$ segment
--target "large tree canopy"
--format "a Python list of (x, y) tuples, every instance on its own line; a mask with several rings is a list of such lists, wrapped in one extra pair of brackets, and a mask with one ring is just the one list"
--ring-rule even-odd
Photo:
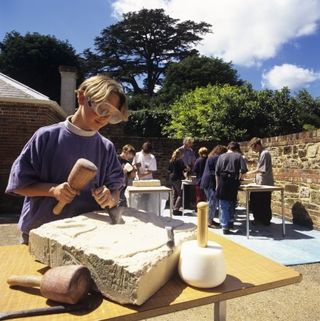
[[(198, 52), (192, 47), (202, 40), (201, 35), (210, 32), (211, 25), (204, 22), (196, 23), (192, 21), (184, 21), (180, 23), (178, 19), (174, 19), (165, 14), (163, 9), (157, 9), (151, 10), (143, 9), (138, 12), (130, 12), (123, 15), (123, 20), (104, 29), (101, 33), (95, 40), (95, 48), (97, 52), (96, 55), (89, 50), (84, 51), (84, 62), (88, 64), (87, 71), (100, 72), (105, 72), (110, 74), (127, 84), (132, 91), (136, 94), (146, 93), (149, 97), (153, 96), (156, 85), (160, 85), (163, 73), (170, 62), (181, 60), (189, 55), (195, 54)], [(97, 65), (97, 61), (100, 61), (100, 66)]]
[(200, 88), (183, 95), (171, 106), (172, 118), (170, 122), (166, 125), (164, 130), (170, 137), (179, 138), (187, 136), (192, 136), (199, 139), (205, 139), (224, 142), (232, 140), (246, 140), (254, 136), (267, 137), (289, 134), (318, 126), (319, 122), (320, 106), (320, 101), (313, 98), (304, 91), (300, 91), (297, 96), (290, 96), (290, 91), (285, 87), (281, 90), (269, 90), (255, 91), (249, 86), (232, 86), (228, 85), (220, 86), (217, 85), (213, 86), (210, 85), (205, 88)]
[(24, 36), (14, 31), (6, 34), (0, 45), (0, 71), (9, 76), (21, 82), (59, 102), (60, 100), (60, 81), (59, 66), (64, 65), (68, 66), (79, 67), (78, 58), (72, 46), (67, 42), (61, 41), (52, 36), (47, 36), (36, 33), (28, 33)]
[(170, 64), (166, 70), (162, 89), (160, 91), (161, 100), (167, 103), (173, 102), (176, 98), (187, 92), (195, 89), (198, 87), (205, 87), (209, 84), (214, 85), (222, 85), (226, 84), (235, 85), (242, 85), (244, 82), (239, 79), (237, 71), (233, 68), (231, 62), (228, 63), (223, 61), (222, 59), (216, 58), (194, 56), (190, 56), (179, 62)]

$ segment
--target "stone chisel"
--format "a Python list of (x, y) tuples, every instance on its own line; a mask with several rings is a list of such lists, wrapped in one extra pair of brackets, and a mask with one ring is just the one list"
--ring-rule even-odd
[(88, 303), (80, 303), (82, 304), (65, 305), (61, 305), (50, 307), (41, 308), (37, 308), (25, 310), (14, 311), (4, 312), (0, 312), (0, 320), (5, 320), (30, 316), (46, 315), (58, 313), (64, 313), (77, 310), (86, 310), (90, 307)]

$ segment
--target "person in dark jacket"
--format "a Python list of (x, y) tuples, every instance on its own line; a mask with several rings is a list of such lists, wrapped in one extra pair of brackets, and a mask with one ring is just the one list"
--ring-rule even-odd
[(216, 215), (217, 207), (218, 206), (218, 202), (216, 198), (216, 189), (215, 170), (216, 164), (220, 155), (227, 152), (227, 148), (221, 145), (217, 145), (209, 154), (201, 180), (200, 186), (202, 190), (203, 189), (206, 196), (209, 204), (208, 223), (208, 227), (218, 227), (221, 225), (217, 222), (213, 220)]
[(208, 156), (208, 151), (206, 147), (201, 147), (198, 152), (198, 153), (200, 157), (196, 159), (194, 166), (194, 172), (196, 175), (196, 182), (195, 180), (196, 186), (195, 185), (196, 190), (196, 203), (207, 200), (203, 190), (200, 185), (201, 183), (202, 176), (204, 171)]
[(241, 176), (247, 172), (247, 168), (246, 163), (244, 159), (241, 154), (236, 151), (240, 148), (238, 143), (234, 142), (230, 142), (228, 146), (228, 151), (224, 154), (219, 157), (216, 166), (216, 195), (219, 200), (220, 216), (220, 223), (223, 230), (223, 234), (233, 234), (230, 230), (230, 225), (232, 225), (232, 218), (234, 217), (235, 207), (234, 205), (237, 199), (238, 188), (239, 188)]
[(172, 183), (173, 199), (173, 214), (176, 215), (182, 215), (180, 208), (182, 204), (182, 188), (181, 190), (182, 181), (185, 177), (184, 174), (187, 168), (182, 158), (183, 154), (180, 149), (176, 149), (173, 153), (168, 167), (169, 174), (171, 185)]

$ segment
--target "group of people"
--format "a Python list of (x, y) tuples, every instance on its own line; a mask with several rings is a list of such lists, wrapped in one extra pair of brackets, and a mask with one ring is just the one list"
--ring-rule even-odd
[[(151, 142), (145, 142), (138, 153), (132, 145), (125, 145), (118, 156), (112, 142), (100, 134), (99, 130), (108, 124), (115, 124), (128, 119), (127, 99), (120, 84), (107, 76), (101, 75), (91, 77), (83, 82), (76, 91), (78, 109), (64, 121), (38, 129), (26, 144), (12, 166), (6, 190), (8, 194), (24, 196), (24, 201), (18, 225), (22, 233), (22, 242), (27, 244), (30, 230), (50, 221), (74, 216), (82, 213), (126, 204), (124, 193), (126, 187), (134, 178), (150, 180), (157, 169), (157, 163), (152, 151)], [(197, 200), (208, 199), (210, 208), (209, 225), (215, 224), (214, 220), (218, 198), (220, 206), (220, 223), (225, 233), (229, 231), (233, 216), (237, 189), (241, 176), (248, 171), (243, 156), (237, 151), (238, 143), (230, 143), (227, 152), (223, 146), (218, 146), (207, 156), (208, 152), (206, 148), (200, 150), (200, 157), (197, 159), (192, 148), (193, 141), (191, 137), (184, 139), (184, 145), (173, 152), (169, 166), (170, 177), (174, 194), (174, 214), (180, 214), (181, 198), (181, 180), (195, 172), (198, 180)], [(73, 166), (79, 158), (85, 158), (94, 163), (98, 169), (94, 180), (80, 191), (73, 188), (68, 181), (68, 176)], [(257, 175), (257, 183), (273, 185), (271, 156), (261, 143), (260, 139), (251, 142), (252, 148), (260, 153), (257, 169), (251, 172)], [(269, 224), (271, 217), (270, 201), (272, 196), (260, 194), (251, 196), (251, 207), (256, 219), (265, 224)], [(60, 201), (66, 204), (59, 216), (53, 215), (53, 207)]]
[(120, 206), (127, 206), (127, 203), (125, 193), (126, 187), (132, 185), (132, 181), (135, 179), (143, 180), (152, 179), (154, 174), (157, 170), (157, 164), (155, 156), (152, 153), (152, 143), (148, 141), (143, 143), (141, 151), (137, 152), (133, 146), (129, 144), (123, 146), (121, 153), (118, 157), (120, 163), (123, 169), (125, 179), (125, 183), (120, 192)]
[[(231, 234), (234, 227), (235, 214), (235, 210), (237, 203), (237, 195), (240, 184), (245, 175), (255, 175), (255, 183), (262, 185), (274, 185), (271, 156), (268, 150), (264, 147), (260, 138), (252, 138), (248, 146), (254, 151), (259, 153), (256, 169), (248, 172), (247, 162), (241, 151), (239, 143), (235, 142), (230, 142), (227, 147), (222, 145), (216, 145), (209, 154), (207, 148), (201, 147), (198, 152), (199, 156), (198, 159), (192, 149), (193, 139), (187, 136), (184, 141), (184, 145), (173, 152), (169, 166), (170, 177), (173, 193), (174, 215), (182, 215), (180, 210), (182, 203), (182, 180), (188, 178), (192, 173), (195, 174), (196, 193), (195, 197), (197, 202), (206, 200), (209, 206), (208, 221), (208, 226), (214, 228), (222, 228), (224, 234)], [(258, 224), (269, 225), (272, 217), (271, 204), (271, 192), (252, 192), (250, 199), (250, 210), (252, 211), (254, 218), (253, 224)], [(220, 222), (215, 221), (215, 217), (219, 217)]]

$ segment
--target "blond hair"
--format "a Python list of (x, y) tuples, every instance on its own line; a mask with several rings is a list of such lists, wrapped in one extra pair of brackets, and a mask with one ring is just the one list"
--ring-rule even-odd
[(120, 105), (119, 109), (122, 115), (122, 121), (128, 121), (128, 107), (127, 98), (120, 84), (116, 81), (105, 75), (96, 75), (98, 76), (93, 76), (85, 80), (79, 87), (76, 93), (83, 92), (83, 94), (93, 102), (98, 104), (105, 101), (109, 96), (113, 93), (119, 96), (120, 100)]
[(136, 152), (135, 148), (131, 145), (129, 144), (127, 144), (122, 147), (122, 152), (126, 152), (130, 153), (135, 154)]
[(202, 157), (204, 157), (208, 155), (208, 149), (206, 147), (202, 147), (198, 150), (198, 154)]
[(177, 149), (172, 153), (171, 160), (170, 160), (171, 162), (175, 161), (181, 157), (183, 153), (182, 152), (179, 148)]

